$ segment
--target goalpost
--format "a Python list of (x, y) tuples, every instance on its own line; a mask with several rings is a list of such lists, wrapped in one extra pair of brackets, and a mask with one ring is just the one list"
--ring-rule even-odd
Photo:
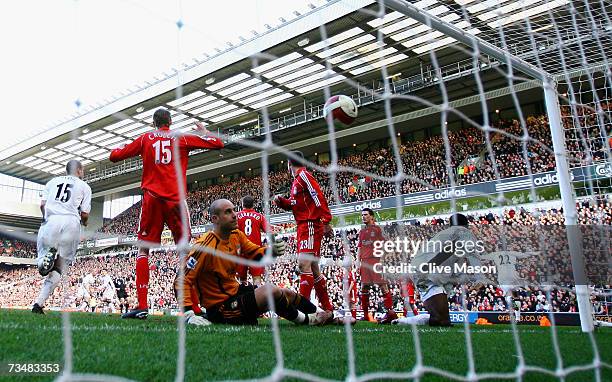
[[(605, 101), (612, 102), (611, 71), (601, 39), (611, 37), (609, 32), (612, 28), (603, 0), (601, 4), (608, 28), (606, 37), (599, 35), (600, 25), (592, 25), (592, 37), (604, 60), (597, 65), (588, 62), (580, 40), (573, 40), (580, 48), (577, 53), (582, 61), (581, 69), (571, 69), (580, 73), (569, 73), (564, 62), (560, 63), (564, 70), (560, 73), (545, 70), (539, 60), (538, 52), (539, 46), (533, 41), (529, 41), (531, 52), (539, 64), (535, 65), (515, 53), (515, 49), (506, 44), (503, 26), (499, 27), (500, 44), (493, 43), (438, 16), (429, 7), (438, 5), (438, 1), (420, 1), (428, 6), (418, 6), (413, 2), (401, 0), (357, 1), (327, 0), (330, 5), (355, 4), (368, 6), (377, 5), (377, 11), (356, 8), (358, 12), (372, 16), (376, 20), (385, 18), (387, 7), (462, 44), (456, 47), (471, 58), (463, 69), (471, 69), (478, 91), (470, 97), (478, 99), (482, 106), (483, 122), (476, 127), (487, 136), (486, 152), (493, 152), (488, 133), (495, 132), (486, 101), (489, 91), (485, 92), (479, 71), (483, 64), (479, 59), (485, 55), (495, 60), (502, 69), (496, 68), (507, 81), (506, 95), (511, 97), (513, 106), (518, 114), (523, 133), (520, 138), (524, 163), (516, 165), (526, 167), (526, 177), (530, 181), (536, 177), (530, 166), (527, 144), (531, 142), (518, 99), (515, 82), (517, 70), (535, 81), (523, 81), (529, 86), (541, 88), (550, 130), (554, 163), (562, 205), (582, 332), (586, 333), (593, 345), (593, 358), (590, 364), (568, 367), (564, 366), (554, 326), (551, 332), (557, 364), (556, 369), (551, 370), (526, 362), (519, 336), (518, 324), (512, 315), (510, 323), (518, 360), (514, 370), (505, 372), (489, 371), (477, 372), (472, 344), (471, 324), (464, 320), (468, 369), (465, 375), (427, 365), (423, 358), (419, 330), (413, 326), (410, 332), (416, 353), (416, 361), (411, 370), (404, 372), (378, 372), (358, 375), (352, 326), (345, 324), (346, 346), (348, 362), (347, 381), (358, 381), (382, 378), (419, 380), (427, 374), (431, 374), (453, 380), (477, 381), (488, 378), (497, 378), (522, 380), (527, 372), (537, 372), (563, 380), (569, 374), (578, 370), (592, 370), (597, 380), (601, 380), (601, 368), (610, 366), (601, 362), (593, 333), (594, 321), (584, 251), (581, 245), (581, 230), (577, 228), (580, 222), (576, 205), (577, 197), (573, 179), (572, 156), (584, 150), (586, 159), (580, 164), (593, 167), (592, 143), (598, 149), (602, 139), (608, 139), (611, 117), (609, 108), (605, 112), (600, 104)], [(475, 123), (459, 111), (462, 100), (449, 99), (446, 80), (441, 76), (443, 66), (439, 64), (435, 46), (421, 53), (429, 54), (433, 69), (421, 69), (421, 75), (417, 80), (407, 79), (407, 83), (415, 89), (424, 86), (439, 87), (442, 100), (440, 105), (416, 95), (397, 91), (388, 70), (396, 61), (386, 60), (385, 46), (389, 40), (381, 30), (384, 23), (380, 21), (364, 34), (371, 33), (369, 42), (378, 41), (380, 45), (365, 52), (337, 51), (332, 50), (355, 36), (348, 35), (329, 43), (337, 35), (329, 33), (324, 22), (319, 27), (321, 42), (301, 44), (299, 58), (286, 56), (278, 57), (267, 54), (243, 54), (241, 58), (252, 58), (252, 66), (245, 78), (238, 79), (235, 83), (242, 81), (246, 86), (237, 92), (249, 93), (248, 97), (256, 98), (276, 85), (258, 88), (266, 79), (277, 84), (282, 98), (284, 92), (294, 91), (299, 96), (310, 93), (295, 91), (305, 84), (290, 86), (303, 79), (299, 76), (287, 79), (301, 70), (298, 64), (301, 60), (310, 60), (309, 65), (313, 72), (319, 71), (322, 77), (313, 81), (324, 80), (325, 84), (317, 88), (327, 99), (331, 94), (331, 87), (342, 83), (355, 92), (361, 108), (367, 103), (384, 102), (379, 112), (384, 112), (383, 121), (371, 122), (388, 128), (387, 160), (394, 162), (393, 176), (382, 175), (375, 170), (341, 166), (336, 138), (346, 136), (344, 130), (338, 130), (328, 119), (329, 164), (324, 166), (308, 161), (309, 166), (329, 176), (332, 198), (329, 202), (341, 204), (340, 191), (340, 172), (348, 172), (392, 185), (396, 218), (399, 222), (405, 219), (403, 209), (407, 204), (405, 199), (414, 198), (415, 203), (432, 203), (435, 197), (404, 195), (402, 188), (405, 181), (415, 182), (429, 190), (441, 188), (428, 179), (418, 179), (405, 171), (400, 153), (403, 145), (393, 123), (419, 118), (418, 112), (435, 116), (440, 115), (440, 131), (445, 154), (440, 161), (444, 163), (448, 179), (443, 180), (442, 187), (450, 187), (449, 199), (452, 212), (459, 211), (455, 190), (460, 187), (452, 167), (450, 133), (446, 126), (448, 114), (455, 113), (472, 127)], [(272, 121), (268, 107), (273, 105), (260, 100), (247, 103), (246, 98), (231, 92), (232, 83), (224, 87), (214, 80), (196, 91), (193, 86), (184, 86), (184, 68), (176, 72), (177, 83), (175, 100), (166, 104), (157, 105), (144, 113), (168, 105), (172, 106), (173, 118), (184, 113), (187, 117), (178, 122), (180, 131), (187, 131), (190, 122), (204, 119), (200, 115), (211, 112), (193, 112), (198, 109), (205, 109), (206, 102), (217, 103), (226, 102), (229, 106), (226, 112), (235, 112), (227, 100), (236, 95), (237, 100), (258, 113), (257, 125), (263, 139), (259, 141), (233, 137), (229, 132), (223, 137), (245, 147), (257, 149), (260, 156), (263, 211), (269, 218), (271, 210), (272, 185), (268, 174), (272, 154), (288, 152), (293, 144), (281, 148), (273, 139), (272, 132), (282, 124)], [(357, 83), (349, 65), (338, 72), (347, 76), (338, 81), (333, 79), (339, 75), (331, 70), (335, 54), (374, 56), (371, 60), (361, 57), (366, 64), (379, 72), (382, 85), (369, 88)], [(274, 381), (289, 378), (317, 381), (328, 380), (318, 375), (292, 369), (291, 363), (286, 365), (278, 322), (274, 317), (270, 326), (276, 364), (265, 379)], [(69, 312), (62, 313), (63, 320), (64, 356), (64, 373), (58, 380), (96, 380), (107, 381), (124, 379), (110, 375), (73, 373), (73, 357), (72, 330)], [(185, 380), (187, 356), (187, 331), (185, 321), (177, 319), (178, 345), (175, 381)], [(587, 105), (596, 115), (596, 137), (585, 136), (583, 131), (584, 123), (575, 109)], [(407, 99), (416, 101), (424, 108), (402, 116), (395, 116), (391, 106), (391, 99)], [(584, 182), (588, 185), (582, 190), (586, 196), (593, 197), (609, 193), (607, 186), (600, 187), (596, 177), (587, 170)], [(439, 1), (440, 6), (455, 9), (462, 19), (470, 19), (466, 4), (476, 3), (472, 0)], [(351, 255), (346, 234), (343, 230), (342, 237), (345, 269), (351, 267)], [(584, 102), (581, 97), (582, 88), (574, 89), (573, 81), (576, 76), (586, 76)], [(184, 239), (178, 246), (178, 257), (182, 263), (191, 247)], [(601, 163), (610, 166), (612, 159), (609, 146), (603, 145)], [(144, 126), (150, 116), (141, 117), (114, 114), (121, 120), (135, 119)], [(318, 109), (306, 111), (306, 103), (304, 99), (304, 120), (319, 118)], [(504, 188), (497, 189), (489, 195), (499, 196), (495, 200), (500, 206), (504, 200)], [(502, 184), (502, 178), (492, 157), (494, 174), (492, 183)], [(345, 305), (348, 298), (347, 279), (348, 272), (344, 272), (342, 289)], [(524, 0), (523, 8), (536, 4), (546, 8), (547, 1)], [(554, 28), (559, 35), (551, 9), (545, 8), (552, 26), (542, 28)], [(530, 182), (528, 187), (534, 202), (537, 202), (534, 183)], [(572, 9), (577, 1), (554, 0)], [(181, 19), (178, 31), (177, 45), (181, 43), (181, 34), (185, 27)], [(265, 258), (268, 265), (278, 264), (268, 252)], [(285, 73), (271, 75), (285, 65), (292, 68)], [(285, 62), (269, 68), (264, 67), (269, 63), (287, 58)], [(181, 215), (185, 227), (189, 217), (185, 207)], [(187, 200), (187, 190), (181, 188), (180, 192), (182, 201)], [(585, 12), (591, 12), (590, 2), (584, 0)], [(493, 8), (498, 7), (498, 12), (503, 12), (502, 7), (493, 5), (495, 1), (486, 1)], [(563, 41), (559, 40), (559, 55), (563, 57)], [(347, 225), (344, 216), (339, 215), (340, 226)], [(241, 55), (241, 46), (233, 49), (232, 54)], [(564, 106), (572, 110), (569, 116), (561, 111)], [(393, 43), (401, 54), (401, 40)], [(216, 94), (222, 92), (229, 94), (214, 100)], [(178, 271), (179, 279), (185, 277), (182, 267)], [(363, 94), (371, 95), (371, 99), (362, 101)], [(576, 35), (586, 31), (576, 27)], [(531, 34), (528, 15), (525, 19)], [(378, 39), (371, 40), (373, 34), (378, 34)], [(132, 165), (137, 169), (136, 161), (125, 166)], [(560, 88), (566, 88), (566, 93), (561, 93)], [(572, 150), (566, 147), (572, 142)], [(603, 73), (594, 77), (594, 72)], [(279, 97), (273, 93), (270, 98)], [(248, 85), (249, 81), (257, 85)], [(366, 135), (365, 129), (361, 134)]]
[[(575, 202), (575, 193), (571, 182), (564, 136), (560, 106), (558, 101), (557, 82), (553, 75), (501, 49), (442, 20), (434, 15), (429, 14), (406, 1), (396, 0), (385, 0), (386, 5), (395, 10), (404, 14), (473, 48), (475, 56), (481, 52), (507, 64), (511, 68), (515, 68), (542, 82), (545, 99), (546, 110), (549, 120), (559, 184), (563, 206), (566, 226), (572, 227), (577, 224), (577, 214)], [(593, 320), (582, 252), (577, 235), (579, 231), (570, 229), (567, 233), (571, 249), (571, 256), (574, 278), (576, 282), (576, 291), (582, 331), (589, 332), (593, 330)]]

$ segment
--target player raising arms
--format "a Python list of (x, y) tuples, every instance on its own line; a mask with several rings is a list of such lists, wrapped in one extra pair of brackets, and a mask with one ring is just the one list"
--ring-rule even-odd
[(43, 218), (43, 222), (39, 230), (37, 239), (38, 269), (41, 276), (46, 277), (42, 285), (40, 293), (35, 302), (32, 309), (32, 313), (44, 314), (42, 309), (47, 299), (54, 291), (67, 267), (74, 259), (80, 239), (80, 225), (86, 226), (91, 208), (91, 188), (82, 179), (84, 175), (84, 167), (78, 160), (70, 160), (66, 166), (66, 175), (52, 178), (44, 187), (40, 207)]
[[(211, 322), (216, 323), (243, 325), (255, 325), (259, 315), (271, 309), (267, 297), (268, 293), (272, 293), (276, 314), (297, 324), (318, 325), (328, 323), (332, 313), (318, 309), (306, 298), (288, 289), (282, 289), (271, 284), (267, 284), (256, 289), (252, 287), (239, 284), (235, 277), (237, 264), (230, 257), (240, 257), (257, 261), (264, 256), (266, 248), (250, 242), (244, 233), (238, 229), (236, 213), (232, 203), (225, 199), (218, 199), (209, 206), (209, 215), (214, 228), (196, 240), (195, 249), (190, 252), (186, 265), (184, 278), (181, 284), (178, 275), (174, 284), (177, 300), (184, 305), (184, 318), (188, 324), (199, 325), (207, 325)], [(191, 291), (195, 288), (205, 308), (208, 320), (195, 314), (191, 309), (193, 304)], [(274, 242), (272, 252), (273, 256), (281, 256), (286, 248), (283, 240)], [(179, 298), (179, 290), (183, 290), (183, 302)], [(219, 256), (214, 253), (223, 253), (224, 257)]]
[(393, 320), (398, 318), (396, 313), (393, 309), (393, 302), (390, 290), (387, 281), (383, 279), (382, 275), (374, 271), (374, 265), (380, 261), (380, 258), (374, 256), (374, 242), (385, 240), (382, 230), (376, 223), (373, 210), (369, 208), (364, 208), (361, 213), (362, 217), (362, 221), (366, 226), (360, 230), (358, 243), (361, 278), (361, 305), (364, 312), (364, 320), (370, 321), (369, 312), (369, 292), (374, 285), (377, 285), (381, 290), (383, 294), (383, 302), (384, 306), (387, 311), (384, 317), (378, 321), (382, 324), (390, 324)]
[[(238, 227), (248, 238), (251, 242), (257, 245), (261, 245), (261, 233), (267, 233), (269, 230), (269, 226), (264, 215), (254, 210), (254, 198), (251, 196), (244, 196), (241, 201), (242, 207), (243, 209), (237, 213)], [(240, 264), (237, 272), (239, 281), (245, 285), (247, 282), (247, 274), (249, 270), (253, 278), (253, 284), (258, 287), (262, 284), (262, 276), (265, 270), (265, 267), (248, 266)]]
[(297, 232), (296, 239), (299, 269), (300, 273), (300, 294), (309, 298), (313, 287), (317, 297), (323, 309), (327, 311), (333, 311), (333, 306), (331, 305), (327, 289), (327, 281), (320, 271), (319, 262), (321, 242), (324, 235), (333, 236), (333, 230), (330, 224), (332, 217), (326, 199), (314, 177), (307, 171), (302, 162), (304, 157), (302, 152), (293, 150), (292, 154), (302, 160), (288, 158), (288, 168), (294, 178), (290, 191), (290, 197), (286, 198), (279, 195), (275, 196), (274, 201), (276, 205), (283, 209), (292, 211), (297, 225)]
[[(143, 194), (138, 233), (138, 240), (152, 245), (160, 243), (164, 223), (168, 225), (174, 240), (178, 244), (185, 234), (189, 240), (191, 234), (187, 212), (186, 220), (188, 225), (184, 227), (181, 211), (181, 203), (185, 203), (183, 207), (187, 210), (186, 201), (181, 202), (179, 193), (181, 181), (182, 189), (186, 191), (186, 174), (189, 151), (197, 149), (220, 149), (225, 146), (220, 139), (212, 134), (200, 123), (196, 122), (196, 134), (177, 135), (170, 132), (171, 116), (168, 110), (160, 108), (153, 115), (154, 132), (145, 133), (126, 146), (113, 150), (110, 155), (110, 161), (115, 162), (137, 156), (142, 156), (143, 168), (141, 187)], [(150, 248), (142, 244), (136, 259), (136, 285), (139, 307), (122, 315), (122, 318), (136, 318), (145, 319), (148, 315), (148, 304), (147, 300), (149, 276), (148, 254)], [(195, 312), (200, 312), (199, 307), (194, 306)], [(175, 149), (174, 145), (178, 145), (178, 154)], [(176, 158), (177, 153), (181, 158)]]

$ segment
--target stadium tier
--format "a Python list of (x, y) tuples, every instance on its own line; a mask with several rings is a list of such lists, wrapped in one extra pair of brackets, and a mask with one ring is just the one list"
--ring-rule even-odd
[[(111, 274), (115, 280), (122, 279), (127, 286), (128, 298), (133, 305), (136, 300), (135, 289), (135, 274), (129, 267), (138, 252), (131, 246), (121, 246), (78, 259), (67, 285), (63, 286), (65, 290), (58, 289), (47, 305), (57, 309), (65, 307), (75, 310), (90, 309), (77, 295), (84, 276), (91, 273), (96, 280), (92, 286), (92, 297), (97, 300), (94, 311), (105, 312), (116, 312), (119, 308), (117, 302), (102, 302), (102, 291), (99, 287), (104, 274)], [(152, 273), (150, 291), (151, 308), (159, 312), (169, 309), (179, 309), (171, 286), (177, 275), (178, 257), (175, 249), (154, 250), (150, 260)], [(36, 267), (21, 266), (5, 267), (0, 274), (0, 297), (4, 307), (28, 307), (38, 291), (39, 281), (33, 282), (37, 273)], [(503, 215), (498, 215), (494, 212), (484, 212), (478, 215), (467, 215), (473, 225), (485, 225), (534, 226), (538, 224), (562, 226), (564, 221), (562, 211), (558, 209), (530, 212), (521, 207), (517, 210), (510, 208), (505, 210)], [(554, 292), (552, 306), (545, 301), (545, 290), (532, 288), (519, 291), (516, 297), (523, 312), (542, 312), (547, 311), (576, 312), (575, 294), (563, 289)], [(325, 271), (333, 303), (338, 308), (342, 308), (342, 261), (345, 254), (341, 234), (337, 233), (333, 240), (326, 239), (322, 245), (322, 256), (325, 261)], [(299, 281), (296, 265), (296, 250), (295, 235), (287, 235), (288, 251), (282, 261), (269, 267), (264, 278), (276, 285), (297, 289)], [(489, 285), (483, 288), (473, 290), (473, 295), (468, 296), (467, 305), (469, 311), (508, 311), (500, 286)], [(579, 205), (580, 225), (612, 225), (612, 199), (597, 204), (583, 203)], [(357, 261), (358, 229), (350, 228), (345, 232), (348, 239), (350, 256)], [(612, 299), (602, 296), (594, 300), (599, 315), (607, 315), (612, 306)], [(448, 298), (451, 310), (462, 311), (461, 290), (457, 286)], [(399, 284), (393, 284), (392, 292), (395, 305), (401, 312), (404, 308)], [(384, 312), (379, 289), (368, 309), (377, 312)], [(448, 218), (434, 216), (422, 220), (424, 225), (448, 224)], [(396, 225), (386, 225), (387, 237), (393, 238)], [(523, 272), (533, 272), (534, 263), (528, 266), (526, 262), (522, 267)], [(609, 292), (612, 287), (606, 284), (596, 286), (602, 291)], [(358, 267), (354, 266), (354, 271), (358, 285), (361, 277)], [(18, 247), (24, 243), (5, 241), (5, 245)], [(422, 311), (422, 307), (417, 295), (417, 305)], [(570, 285), (572, 280), (566, 280), (563, 285)]]

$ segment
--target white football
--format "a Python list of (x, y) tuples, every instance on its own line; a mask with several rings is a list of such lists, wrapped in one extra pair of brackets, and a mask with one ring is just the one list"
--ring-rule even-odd
[(324, 106), (323, 113), (324, 119), (329, 115), (331, 115), (333, 119), (341, 122), (346, 125), (352, 124), (358, 115), (358, 108), (355, 102), (352, 98), (345, 95), (335, 95), (328, 99)]

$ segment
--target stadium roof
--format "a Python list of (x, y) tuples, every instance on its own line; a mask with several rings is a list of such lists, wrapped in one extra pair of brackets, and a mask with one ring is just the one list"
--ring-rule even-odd
[[(0, 152), (0, 172), (44, 183), (51, 175), (62, 173), (65, 162), (72, 158), (82, 160), (91, 174), (109, 165), (107, 159), (111, 148), (127, 143), (140, 134), (152, 130), (152, 114), (160, 105), (169, 108), (173, 115), (173, 129), (189, 130), (196, 119), (225, 133), (247, 131), (261, 132), (261, 108), (267, 107), (278, 128), (283, 124), (274, 118), (304, 114), (304, 121), (321, 119), (320, 106), (323, 100), (322, 88), (329, 84), (334, 91), (347, 87), (345, 80), (354, 81), (372, 89), (381, 78), (380, 68), (385, 65), (392, 80), (399, 80), (420, 73), (431, 64), (429, 52), (435, 48), (439, 66), (452, 65), (471, 58), (466, 52), (452, 48), (457, 41), (388, 8), (383, 18), (378, 17), (378, 2), (370, 0), (331, 1), (291, 20), (218, 53), (202, 61), (176, 69), (165, 78), (155, 79), (103, 105), (83, 107), (80, 114), (72, 116), (52, 128)], [(479, 1), (465, 0), (422, 0), (414, 3), (419, 7), (464, 30), (502, 47), (498, 26), (503, 25), (506, 49), (535, 64), (539, 60), (542, 66), (551, 73), (559, 73), (562, 68), (558, 53), (560, 36), (564, 41), (579, 41), (588, 52), (579, 56), (566, 45), (565, 67), (582, 65), (581, 56), (593, 63), (603, 62), (600, 45), (610, 47), (610, 25), (605, 22), (610, 4), (593, 2), (594, 15), (581, 14), (577, 25), (570, 15), (567, 0), (526, 0), (521, 2), (498, 0)], [(530, 36), (521, 22), (529, 17), (533, 32)], [(177, 90), (176, 85), (179, 74), (185, 86)], [(482, 68), (491, 64), (486, 60), (482, 60)], [(594, 28), (602, 33), (596, 36), (591, 32)], [(327, 37), (322, 39), (321, 24)], [(502, 84), (508, 81), (498, 75)], [(462, 6), (468, 11), (464, 16)]]

